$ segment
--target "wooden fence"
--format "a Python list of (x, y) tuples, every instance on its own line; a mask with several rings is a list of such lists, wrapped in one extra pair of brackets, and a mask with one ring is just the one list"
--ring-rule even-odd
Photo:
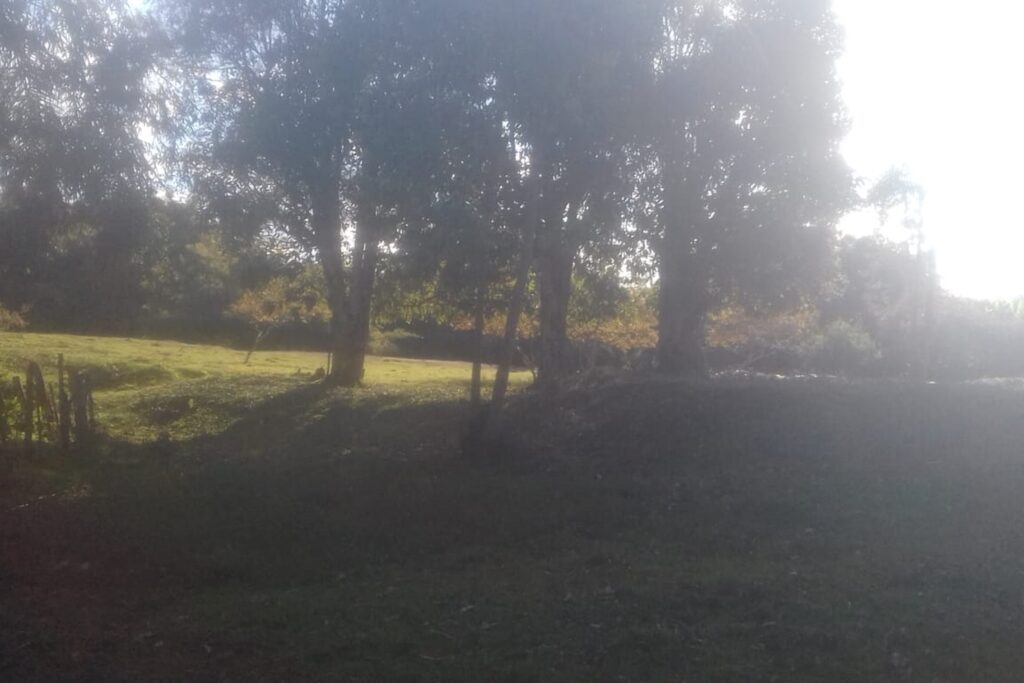
[(87, 370), (73, 371), (66, 367), (63, 355), (58, 356), (56, 384), (47, 382), (40, 366), (34, 362), (28, 363), (24, 379), (17, 375), (9, 382), (0, 381), (0, 451), (15, 452), (19, 450), (26, 455), (32, 455), (39, 444), (52, 444), (69, 451), (73, 446), (86, 446), (91, 443), (96, 433), (96, 414), (91, 381)]

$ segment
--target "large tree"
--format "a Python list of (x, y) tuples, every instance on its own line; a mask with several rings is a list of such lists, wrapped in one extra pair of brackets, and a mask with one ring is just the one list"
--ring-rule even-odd
[(846, 128), (835, 64), (842, 42), (828, 0), (747, 0), (736, 2), (710, 1), (690, 4), (670, 3), (664, 16), (662, 48), (654, 64), (648, 126), (650, 133), (648, 152), (640, 154), (639, 220), (646, 224), (658, 267), (660, 292), (658, 359), (663, 372), (704, 375), (703, 345), (704, 319), (709, 307), (724, 296), (769, 304), (790, 298), (826, 264), (836, 222), (855, 200), (850, 174), (838, 151)]
[(7, 305), (33, 307), (35, 321), (52, 324), (119, 324), (128, 320), (140, 309), (141, 277), (138, 256), (148, 222), (150, 181), (144, 147), (138, 132), (148, 117), (150, 101), (145, 82), (156, 53), (147, 27), (118, 0), (86, 0), (72, 3), (53, 0), (12, 0), (0, 6), (0, 292)]
[[(316, 256), (323, 267), (331, 316), (333, 365), (330, 380), (341, 385), (354, 385), (362, 379), (370, 319), (369, 311), (381, 242), (392, 237), (399, 221), (398, 206), (407, 198), (409, 186), (396, 166), (406, 161), (401, 143), (407, 140), (409, 117), (402, 115), (404, 101), (390, 89), (406, 90), (405, 79), (415, 77), (415, 62), (405, 52), (402, 38), (415, 14), (401, 3), (334, 0), (166, 0), (161, 17), (179, 47), (183, 77), (174, 133), (178, 157), (195, 190), (221, 218), (253, 231), (270, 227), (285, 232)], [(346, 253), (342, 232), (351, 227), (352, 241)]]
[(393, 261), (396, 267), (390, 275), (401, 285), (431, 289), (434, 303), (472, 318), (476, 340), (471, 397), (475, 406), (482, 402), (482, 369), (485, 320), (494, 313), (506, 310), (518, 235), (522, 183), (514, 149), (504, 129), (499, 110), (487, 105), (483, 82), (465, 88), (449, 90), (434, 103), (443, 112), (432, 131), (420, 130), (422, 134), (433, 136), (438, 143), (421, 177), (428, 178), (429, 196), (422, 204), (416, 229), (406, 231)]
[(657, 3), (649, 0), (624, 4), (615, 0), (587, 0), (571, 3), (553, 3), (542, 0), (513, 0), (479, 4), (488, 21), (489, 31), (481, 31), (494, 45), (489, 66), (497, 100), (504, 109), (509, 127), (518, 133), (524, 170), (533, 185), (527, 198), (527, 215), (535, 216), (529, 237), (535, 238), (539, 298), (540, 346), (538, 379), (542, 386), (555, 387), (569, 369), (567, 349), (567, 321), (574, 269), (584, 246), (608, 239), (609, 232), (621, 224), (622, 206), (628, 194), (624, 177), (626, 141), (641, 106), (638, 89), (658, 38)]

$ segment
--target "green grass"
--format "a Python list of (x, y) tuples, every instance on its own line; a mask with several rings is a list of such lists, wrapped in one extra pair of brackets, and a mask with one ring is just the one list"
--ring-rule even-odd
[[(1014, 386), (921, 386), (808, 382), (631, 383), (571, 393), (553, 402), (523, 399), (509, 418), (511, 450), (473, 463), (458, 457), (460, 431), (467, 418), (464, 366), (373, 360), (366, 390), (329, 391), (293, 376), (300, 354), (268, 354), (252, 370), (240, 367), (240, 354), (217, 349), (113, 340), (0, 335), (0, 359), (31, 338), (41, 359), (65, 342), (65, 353), (95, 364), (135, 362), (165, 368), (176, 379), (105, 390), (99, 408), (123, 419), (100, 454), (44, 457), (21, 465), (0, 484), (0, 680), (249, 681), (1018, 681), (1024, 664), (1024, 395)], [(199, 397), (171, 443), (151, 443), (131, 430), (158, 430), (135, 399), (157, 400), (162, 395)], [(146, 348), (180, 353), (173, 364)], [(211, 399), (195, 387), (207, 381)]]
[[(308, 385), (315, 372), (326, 365), (325, 353), (258, 351), (247, 366), (244, 362), (247, 353), (229, 348), (140, 339), (18, 333), (0, 333), (0, 377), (23, 375), (28, 361), (39, 362), (49, 382), (54, 378), (58, 354), (62, 354), (71, 369), (89, 369), (95, 385), (101, 423), (114, 439), (140, 443), (154, 440), (164, 433), (176, 440), (194, 438), (223, 431), (267, 399)], [(367, 362), (364, 396), (397, 394), (409, 401), (459, 400), (468, 393), (470, 368), (465, 363), (370, 357)], [(513, 377), (514, 386), (524, 384), (527, 376), (520, 372)], [(485, 381), (493, 379), (493, 370), (487, 370)]]

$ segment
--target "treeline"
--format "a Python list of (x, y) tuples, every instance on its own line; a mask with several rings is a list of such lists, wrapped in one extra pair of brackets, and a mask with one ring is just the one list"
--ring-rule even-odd
[[(0, 301), (8, 327), (23, 318), (37, 327), (131, 331), (224, 329), (225, 321), (244, 320), (262, 329), (281, 324), (322, 327), (333, 356), (331, 381), (346, 386), (360, 381), (373, 327), (436, 323), (450, 329), (468, 329), (478, 350), (488, 332), (500, 339), (493, 355), (507, 367), (519, 336), (533, 336), (539, 385), (555, 387), (579, 367), (571, 337), (619, 335), (618, 346), (654, 346), (650, 368), (674, 375), (701, 376), (710, 370), (705, 345), (729, 310), (763, 321), (813, 309), (817, 339), (839, 335), (869, 356), (872, 343), (893, 362), (892, 371), (928, 374), (941, 345), (933, 331), (953, 305), (942, 303), (923, 252), (884, 245), (862, 257), (878, 263), (905, 258), (894, 275), (912, 280), (897, 307), (914, 309), (903, 329), (872, 309), (880, 305), (846, 260), (873, 249), (871, 241), (839, 245), (835, 229), (840, 217), (869, 201), (884, 210), (914, 189), (894, 178), (864, 193), (838, 152), (847, 128), (836, 70), (842, 39), (827, 0), (566, 0), (450, 0), (432, 3), (384, 0), (156, 0), (141, 14), (117, 0), (10, 0), (0, 10)], [(900, 343), (917, 346), (921, 360), (893, 351)]]

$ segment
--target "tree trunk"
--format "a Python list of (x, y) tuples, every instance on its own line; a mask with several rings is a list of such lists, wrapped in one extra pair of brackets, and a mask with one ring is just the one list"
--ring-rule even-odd
[(529, 249), (530, 254), (526, 256), (527, 249), (524, 245), (523, 251), (520, 255), (516, 279), (509, 303), (509, 309), (506, 320), (506, 325), (499, 362), (492, 394), (491, 407), (491, 413), (496, 414), (503, 407), (507, 394), (519, 323), (524, 306), (527, 286), (532, 263), (532, 235), (529, 239), (524, 234), (524, 241), (529, 241), (531, 245)]
[(372, 300), (379, 254), (379, 242), (370, 226), (363, 222), (356, 229), (356, 241), (353, 253), (353, 268), (347, 325), (343, 332), (342, 344), (334, 353), (332, 373), (341, 386), (355, 386), (361, 383), (365, 375), (365, 360), (369, 348)]
[(74, 423), (75, 444), (80, 447), (90, 444), (93, 431), (93, 421), (90, 417), (90, 406), (92, 399), (91, 393), (92, 391), (90, 379), (88, 373), (84, 371), (79, 371), (71, 376), (71, 400)]
[(482, 403), (482, 369), (484, 357), (485, 321), (485, 306), (483, 289), (478, 289), (474, 310), (474, 357), (473, 361), (470, 394), (471, 403), (474, 409), (478, 409)]
[(574, 255), (571, 249), (565, 244), (560, 225), (550, 227), (539, 258), (540, 332), (540, 349), (537, 382), (541, 389), (548, 392), (556, 390), (560, 383), (574, 370), (569, 362), (568, 311), (571, 296)]
[[(658, 336), (657, 356), (658, 368), (661, 373), (679, 377), (703, 378), (708, 376), (709, 369), (704, 352), (705, 321), (708, 303), (707, 280), (701, 275), (702, 269), (691, 255), (669, 245), (660, 255), (660, 289), (658, 307)], [(666, 242), (676, 241), (670, 238)]]
[(531, 173), (527, 202), (527, 213), (525, 217), (517, 266), (515, 283), (511, 294), (499, 364), (497, 372), (485, 432), (493, 429), (495, 416), (503, 408), (507, 393), (511, 369), (520, 319), (524, 308), (529, 277), (532, 267), (539, 220), (539, 208), (541, 179), (540, 174), (541, 162), (539, 153), (533, 161), (535, 167)]
[(321, 265), (324, 273), (327, 303), (331, 313), (330, 328), (330, 353), (333, 360), (327, 379), (328, 383), (339, 386), (354, 386), (360, 378), (352, 379), (350, 369), (343, 360), (348, 356), (347, 332), (350, 326), (347, 284), (342, 251), (340, 202), (337, 184), (326, 179), (311, 195), (312, 209), (312, 226)]
[(704, 201), (706, 178), (705, 167), (711, 160), (702, 158), (685, 167), (670, 155), (663, 163), (663, 183), (665, 187), (665, 200), (661, 217), (664, 234), (657, 246), (658, 250), (660, 288), (658, 307), (658, 324), (659, 334), (656, 358), (659, 372), (678, 377), (704, 378), (710, 374), (704, 351), (706, 314), (709, 304), (709, 273), (706, 254), (702, 254), (701, 233), (702, 221), (706, 220)]
[(260, 344), (266, 337), (269, 333), (271, 329), (269, 326), (258, 330), (255, 339), (246, 356), (243, 365), (248, 366), (250, 363), (252, 357), (258, 348)]

